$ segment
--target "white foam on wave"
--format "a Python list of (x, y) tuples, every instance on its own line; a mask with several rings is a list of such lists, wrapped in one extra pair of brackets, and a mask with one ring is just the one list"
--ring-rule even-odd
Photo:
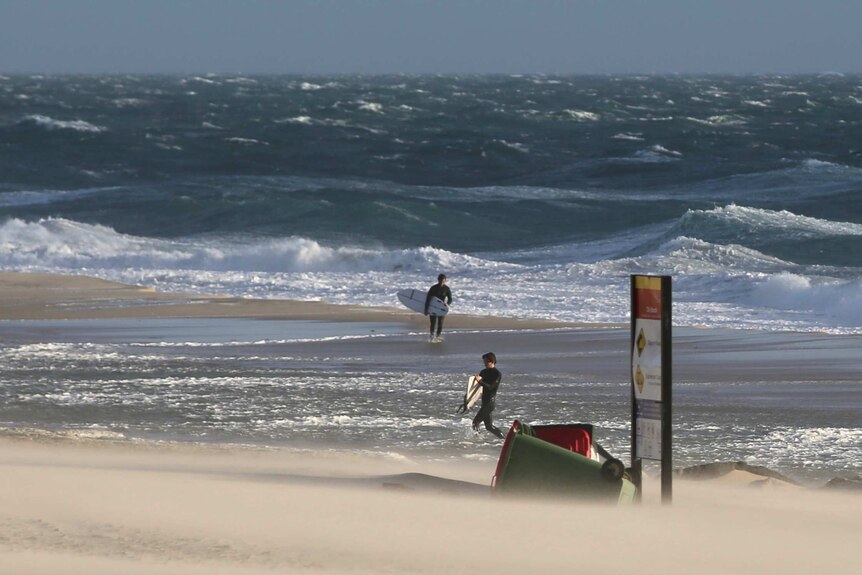
[(740, 233), (744, 230), (765, 233), (780, 233), (783, 237), (804, 238), (831, 236), (855, 236), (862, 235), (862, 224), (833, 221), (795, 214), (786, 210), (778, 211), (730, 204), (726, 206), (707, 210), (688, 210), (681, 221), (703, 218), (731, 226), (736, 234)]
[(229, 238), (218, 240), (167, 240), (138, 237), (119, 233), (106, 226), (86, 224), (58, 218), (49, 218), (31, 222), (12, 218), (0, 226), (0, 267), (61, 268), (101, 267), (122, 270), (128, 268), (161, 270), (172, 269), (255, 272), (298, 272), (321, 271), (356, 272), (384, 271), (396, 269), (485, 269), (491, 264), (482, 259), (429, 247), (387, 250), (351, 246), (331, 247), (303, 237), (256, 239)]
[(742, 126), (748, 124), (748, 119), (741, 115), (729, 114), (723, 115), (716, 115), (703, 119), (692, 117), (686, 117), (686, 119), (692, 122), (713, 127), (738, 126)]
[(601, 119), (601, 115), (596, 113), (583, 110), (571, 109), (564, 109), (561, 114), (563, 118), (571, 120), (583, 122), (588, 121), (598, 121)]
[(660, 145), (655, 145), (650, 148), (650, 150), (656, 153), (665, 154), (670, 155), (676, 157), (680, 157), (684, 154), (678, 151), (672, 150)]
[(862, 276), (851, 269), (798, 265), (737, 244), (715, 244), (698, 239), (681, 236), (665, 242), (642, 256), (601, 260), (589, 265), (577, 264), (569, 267), (569, 274), (607, 300), (623, 306), (620, 285), (630, 273), (669, 275), (674, 278), (675, 320), (684, 325), (722, 326), (766, 330), (817, 331), (831, 333), (862, 333)]
[[(774, 330), (790, 329), (850, 333), (862, 333), (862, 281), (850, 270), (797, 265), (734, 243), (724, 245), (684, 236), (662, 241), (668, 230), (661, 225), (634, 231), (617, 244), (570, 244), (513, 254), (508, 252), (468, 255), (431, 247), (395, 249), (328, 245), (303, 237), (267, 238), (231, 237), (214, 238), (156, 239), (125, 235), (106, 227), (50, 218), (31, 222), (10, 219), (0, 226), (0, 270), (82, 274), (183, 293), (213, 293), (240, 297), (281, 298), (361, 305), (399, 305), (394, 292), (404, 288), (426, 289), (441, 270), (451, 277), (457, 313), (609, 323), (627, 322), (629, 273), (667, 274), (674, 277), (675, 320), (682, 325), (705, 325)], [(636, 256), (619, 257), (621, 251), (643, 252)]]
[(186, 80), (182, 80), (181, 83), (184, 84), (192, 82), (195, 82), (203, 84), (214, 85), (220, 85), (220, 82), (212, 79), (200, 76), (195, 76)]
[(623, 133), (616, 133), (611, 139), (619, 140), (636, 141), (644, 141), (644, 138), (637, 134)]
[(749, 272), (756, 268), (760, 269), (764, 266), (772, 270), (776, 266), (789, 266), (788, 262), (752, 249), (735, 244), (723, 245), (712, 243), (695, 238), (681, 236), (667, 242), (657, 251), (661, 257), (671, 260), (687, 260), (691, 262), (689, 269), (694, 271), (698, 264), (703, 266), (700, 271), (720, 269)]
[(682, 276), (708, 276), (716, 278), (726, 278), (735, 275), (749, 276), (754, 273), (774, 273), (788, 270), (797, 266), (783, 260), (737, 244), (724, 245), (711, 243), (700, 239), (683, 236), (679, 236), (663, 243), (645, 255), (606, 261), (599, 264), (607, 269), (630, 270), (634, 273), (655, 273)]
[(305, 115), (292, 117), (282, 120), (277, 120), (276, 123), (288, 123), (295, 124), (312, 125), (315, 123), (312, 117)]
[(380, 114), (384, 113), (383, 112), (383, 105), (375, 102), (368, 102), (360, 100), (359, 102), (359, 109), (362, 110)]
[(801, 167), (807, 170), (812, 171), (825, 170), (827, 171), (837, 169), (845, 170), (848, 169), (856, 169), (845, 165), (813, 158), (809, 158), (801, 161)]
[(748, 301), (759, 306), (786, 310), (805, 311), (831, 318), (839, 319), (846, 325), (862, 326), (862, 279), (839, 280), (832, 278), (820, 278), (785, 272), (781, 272), (768, 277), (754, 288)]
[(643, 121), (658, 122), (667, 122), (674, 121), (676, 118), (673, 116), (654, 116), (652, 115), (645, 118), (638, 118)]
[(815, 313), (803, 306), (778, 309), (768, 305), (768, 298), (761, 301), (752, 296), (752, 291), (759, 283), (776, 274), (789, 273), (805, 274), (805, 268), (742, 246), (714, 244), (694, 238), (678, 237), (661, 244), (644, 255), (598, 261), (592, 264), (574, 264), (567, 271), (577, 289), (577, 297), (587, 297), (589, 313), (598, 320), (590, 306), (601, 309), (603, 317), (620, 318), (620, 312), (626, 309), (626, 280), (631, 273), (668, 275), (674, 278), (674, 317), (679, 324), (766, 330), (810, 330), (837, 333), (858, 333), (862, 325), (852, 317), (846, 318), (836, 314)]
[(325, 126), (359, 130), (375, 134), (386, 134), (385, 130), (370, 127), (359, 124), (353, 123), (343, 119), (319, 119), (306, 115), (297, 116), (274, 120), (275, 124), (295, 124), (306, 125)]
[(244, 145), (259, 145), (270, 146), (269, 142), (264, 141), (250, 138), (236, 137), (225, 138), (225, 141), (236, 143)]
[(657, 144), (645, 149), (639, 150), (632, 156), (624, 158), (614, 158), (609, 161), (613, 162), (634, 163), (660, 163), (677, 161), (682, 157), (682, 153)]
[(59, 120), (46, 116), (38, 114), (32, 114), (24, 117), (20, 122), (22, 124), (32, 124), (48, 130), (70, 130), (88, 133), (100, 133), (105, 132), (109, 129), (105, 127), (92, 124), (83, 120)]
[(249, 78), (241, 76), (235, 77), (224, 79), (224, 83), (229, 84), (254, 85), (259, 84), (258, 80), (253, 78)]
[(522, 143), (516, 142), (510, 142), (506, 140), (493, 140), (498, 143), (499, 143), (505, 147), (516, 151), (525, 154), (529, 154), (530, 148), (526, 145)]

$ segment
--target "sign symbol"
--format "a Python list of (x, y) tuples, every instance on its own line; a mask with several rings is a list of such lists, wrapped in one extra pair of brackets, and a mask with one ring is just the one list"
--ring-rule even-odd
[(637, 338), (636, 343), (638, 355), (640, 357), (645, 349), (647, 342), (644, 331), (642, 327)]

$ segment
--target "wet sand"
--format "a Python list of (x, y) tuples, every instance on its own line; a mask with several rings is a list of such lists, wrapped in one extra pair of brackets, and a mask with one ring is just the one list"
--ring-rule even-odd
[[(426, 328), (427, 320), (414, 312), (394, 308), (338, 305), (323, 302), (247, 299), (220, 296), (177, 294), (81, 276), (67, 276), (37, 273), (0, 272), (0, 299), (3, 303), (0, 319), (30, 319), (37, 320), (60, 319), (159, 318), (229, 317), (293, 320), (319, 320), (349, 322), (396, 322)], [(447, 329), (473, 328), (488, 329), (537, 329), (558, 326), (586, 325), (537, 320), (453, 315), (446, 320)]]

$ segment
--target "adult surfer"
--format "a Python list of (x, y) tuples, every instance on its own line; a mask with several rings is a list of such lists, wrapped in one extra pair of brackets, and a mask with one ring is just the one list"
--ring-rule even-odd
[[(429, 316), (429, 306), (434, 296), (449, 305), (452, 301), (451, 289), (446, 285), (446, 274), (438, 274), (437, 283), (431, 286), (428, 291), (426, 297), (424, 314)], [(430, 313), (430, 337), (431, 341), (439, 340), (442, 332), (444, 316), (438, 316)]]
[(484, 423), (485, 429), (502, 439), (504, 436), (500, 429), (494, 426), (491, 415), (495, 408), (495, 397), (497, 393), (502, 376), (501, 372), (496, 367), (496, 355), (492, 352), (487, 352), (482, 357), (485, 367), (476, 377), (477, 382), (482, 386), (481, 406), (472, 423), (474, 431), (478, 431), (479, 423)]

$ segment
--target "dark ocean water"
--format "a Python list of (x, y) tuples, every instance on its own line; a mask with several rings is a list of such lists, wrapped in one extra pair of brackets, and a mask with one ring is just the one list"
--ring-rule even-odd
[(396, 305), (393, 293), (402, 287), (425, 287), (440, 270), (448, 273), (461, 311), (592, 321), (625, 321), (629, 272), (674, 275), (675, 317), (684, 324), (859, 333), (862, 321), (862, 76), (657, 77), (439, 76), (250, 77), (215, 75), (194, 77), (122, 76), (17, 76), (0, 78), (0, 268), (81, 273), (174, 289)]
[[(0, 270), (74, 273), (181, 291), (395, 306), (398, 288), (427, 288), (441, 270), (449, 275), (455, 312), (599, 322), (628, 321), (630, 273), (672, 274), (674, 325), (862, 334), (862, 76), (665, 77), (427, 76), (246, 77), (221, 75), (197, 77), (100, 76), (90, 77), (0, 76)], [(446, 363), (431, 356), (374, 358), (376, 336), (414, 341), (416, 334), (375, 333), (333, 360), (303, 338), (354, 341), (343, 325), (324, 335), (304, 323), (298, 334), (262, 333), (261, 322), (157, 321), (148, 322), (4, 322), (1, 427), (31, 427), (96, 435), (308, 445), (445, 454), (494, 461), (499, 445), (470, 435), (467, 418), (453, 422), (452, 398), (475, 359), (473, 349), (447, 349)], [(679, 373), (676, 458), (682, 464), (739, 458), (819, 479), (859, 471), (858, 387), (848, 375), (832, 380), (783, 344), (776, 347), (775, 365), (800, 360), (807, 370), (792, 381), (758, 380), (757, 370), (740, 378), (716, 365), (705, 371), (708, 382)], [(611, 450), (624, 454), (629, 438), (626, 369), (619, 380), (599, 381), (580, 371), (589, 350), (577, 350), (565, 370), (508, 374), (499, 421), (593, 421)], [(856, 338), (814, 337), (838, 357), (822, 351), (813, 360), (851, 366)], [(744, 332), (710, 332), (747, 352)], [(424, 386), (405, 396), (403, 384), (423, 372)], [(545, 349), (526, 359), (542, 365)]]

